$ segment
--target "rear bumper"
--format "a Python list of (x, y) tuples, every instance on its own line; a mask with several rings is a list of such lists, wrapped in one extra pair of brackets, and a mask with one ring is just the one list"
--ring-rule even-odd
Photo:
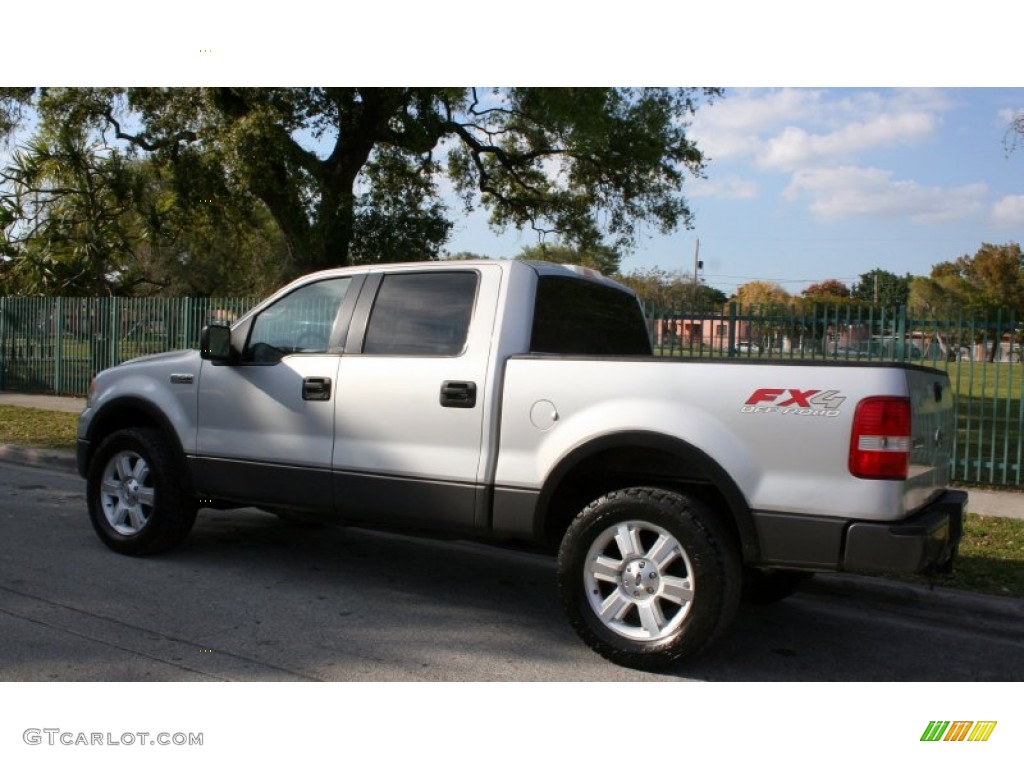
[(917, 573), (928, 571), (947, 571), (951, 569), (963, 531), (963, 523), (968, 495), (962, 491), (946, 491), (943, 495), (913, 516), (897, 523), (877, 523), (857, 522), (850, 525), (847, 530), (842, 567), (844, 571), (881, 571)]
[(760, 561), (752, 565), (830, 571), (912, 573), (947, 571), (951, 569), (962, 534), (967, 497), (965, 492), (948, 490), (912, 516), (897, 522), (852, 521), (847, 519), (780, 513), (753, 512), (759, 541)]

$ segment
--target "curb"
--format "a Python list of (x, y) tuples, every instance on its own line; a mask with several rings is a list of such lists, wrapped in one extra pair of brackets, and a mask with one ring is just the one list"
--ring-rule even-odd
[(64, 471), (77, 474), (77, 461), (76, 456), (72, 451), (50, 449), (30, 448), (7, 444), (0, 444), (0, 461), (16, 464)]

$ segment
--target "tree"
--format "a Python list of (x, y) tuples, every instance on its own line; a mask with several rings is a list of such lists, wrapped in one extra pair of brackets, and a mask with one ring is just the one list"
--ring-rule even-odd
[(835, 279), (828, 279), (819, 283), (812, 284), (802, 291), (802, 295), (807, 298), (819, 301), (837, 301), (846, 300), (851, 297), (851, 292), (848, 286), (840, 281)]
[(10, 167), (0, 170), (0, 285), (6, 293), (64, 295), (114, 294), (217, 295), (261, 295), (281, 282), (284, 245), (265, 209), (206, 181), (207, 197), (181, 196), (160, 168), (147, 159), (134, 159), (65, 127), (54, 133), (42, 131), (15, 153)]
[(859, 276), (859, 280), (853, 287), (852, 296), (860, 301), (867, 302), (877, 306), (889, 308), (907, 305), (909, 299), (911, 275), (900, 277), (888, 271), (877, 268)]
[(640, 223), (649, 223), (666, 232), (692, 221), (681, 187), (687, 174), (701, 175), (706, 159), (685, 131), (700, 102), (720, 95), (718, 89), (511, 88), (483, 92), (473, 88), (155, 88), (94, 89), (10, 89), (0, 93), (0, 113), (13, 123), (19, 104), (35, 108), (42, 131), (58, 126), (97, 131), (170, 174), (180, 195), (204, 199), (209, 180), (263, 204), (283, 235), (291, 274), (354, 262), (437, 257), (448, 233), (448, 217), (437, 182), (445, 174), (467, 209), (485, 206), (495, 227), (529, 227), (583, 248), (607, 241), (617, 249), (634, 248)]
[(635, 270), (626, 275), (615, 275), (614, 279), (632, 288), (646, 305), (658, 309), (667, 310), (672, 307), (707, 308), (724, 304), (728, 298), (723, 292), (699, 282), (695, 284), (691, 273), (683, 271), (669, 271), (656, 267)]
[[(994, 327), (981, 332), (981, 336), (973, 341), (980, 341), (991, 331), (997, 340), (1006, 331), (1016, 331), (1011, 325), (1015, 313), (1018, 319), (1024, 311), (1024, 259), (1019, 244), (1010, 243), (1002, 245), (983, 244), (973, 256), (964, 255), (952, 262), (944, 262), (934, 265), (929, 278), (915, 278), (911, 283), (910, 304), (912, 308), (940, 315), (953, 315), (962, 311), (985, 314), (991, 322), (1000, 318), (1007, 324), (1005, 328)], [(993, 361), (999, 344), (990, 344), (988, 360)]]
[(988, 308), (1004, 307), (1012, 309), (1019, 313), (1024, 312), (1024, 256), (1018, 243), (995, 245), (985, 243), (972, 258), (963, 257), (958, 261), (962, 267), (961, 275), (970, 283), (981, 290)]
[(934, 267), (928, 279), (918, 275), (910, 280), (910, 294), (906, 305), (913, 311), (920, 314), (951, 315), (973, 303), (966, 297), (969, 287), (964, 280), (957, 275), (945, 274), (936, 275)]
[(533, 246), (525, 247), (516, 258), (520, 260), (534, 260), (583, 266), (598, 270), (602, 275), (612, 275), (617, 273), (622, 257), (620, 253), (608, 246), (599, 244), (586, 247), (576, 247), (571, 245), (559, 244), (550, 245), (545, 243), (541, 243)]
[(109, 294), (130, 268), (130, 255), (144, 234), (137, 217), (132, 215), (134, 199), (138, 191), (131, 171), (119, 156), (102, 157), (80, 132), (64, 129), (51, 136), (36, 136), (25, 149), (15, 152), (11, 166), (0, 173), (0, 257), (3, 263), (0, 279), (8, 292), (43, 293), (79, 292)]
[(1004, 137), (1004, 144), (1007, 154), (1016, 150), (1024, 139), (1024, 110), (1016, 113), (1010, 122)]
[(1018, 243), (995, 245), (986, 243), (972, 256), (964, 255), (953, 261), (941, 262), (933, 266), (930, 277), (914, 279), (911, 296), (913, 306), (939, 312), (962, 310), (982, 312), (1005, 308), (1024, 314), (1024, 257)]
[(770, 281), (752, 281), (739, 286), (735, 299), (744, 306), (765, 305), (784, 305), (789, 303), (792, 298), (788, 292), (778, 284)]

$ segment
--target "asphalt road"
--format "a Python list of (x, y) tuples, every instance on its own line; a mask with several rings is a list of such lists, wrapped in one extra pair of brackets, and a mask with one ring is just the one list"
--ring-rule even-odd
[(560, 612), (550, 558), (467, 543), (423, 540), (346, 528), (294, 525), (257, 511), (203, 512), (186, 545), (165, 556), (141, 559), (118, 556), (101, 545), (86, 518), (82, 480), (71, 474), (0, 463), (0, 681), (403, 680), (468, 680), (623, 681), (627, 680), (798, 681), (1024, 681), (1024, 620), (1019, 601), (990, 598), (979, 604), (897, 587), (882, 598), (830, 579), (777, 605), (744, 607), (728, 635), (711, 652), (665, 676), (618, 668), (592, 653), (577, 639)]

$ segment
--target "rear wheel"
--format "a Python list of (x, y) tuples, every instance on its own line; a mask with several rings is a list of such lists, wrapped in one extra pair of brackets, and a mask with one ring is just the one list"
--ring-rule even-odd
[(102, 442), (91, 462), (87, 480), (87, 502), (91, 522), (100, 539), (110, 548), (122, 554), (139, 555), (153, 554), (173, 548), (189, 534), (196, 516), (197, 506), (180, 485), (182, 472), (165, 436), (157, 430), (133, 428), (115, 432)]
[(734, 615), (739, 602), (742, 574), (738, 551), (728, 530), (706, 505), (684, 494), (651, 488), (631, 488), (611, 493), (590, 504), (572, 523), (563, 540), (558, 557), (558, 572), (563, 604), (570, 621), (583, 640), (598, 653), (619, 664), (642, 669), (660, 669), (700, 653), (722, 633)]

